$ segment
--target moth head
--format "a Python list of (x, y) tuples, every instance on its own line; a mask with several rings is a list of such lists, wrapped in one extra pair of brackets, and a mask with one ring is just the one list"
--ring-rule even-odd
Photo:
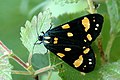
[(41, 41), (43, 40), (43, 36), (41, 34), (39, 37), (38, 35), (38, 40)]

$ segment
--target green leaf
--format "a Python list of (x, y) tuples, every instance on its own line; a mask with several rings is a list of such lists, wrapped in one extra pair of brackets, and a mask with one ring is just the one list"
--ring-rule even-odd
[[(52, 15), (53, 17), (57, 17), (66, 13), (71, 14), (71, 13), (77, 13), (78, 12), (80, 13), (81, 11), (85, 11), (86, 8), (88, 8), (88, 5), (86, 0), (81, 0), (76, 3), (69, 3), (69, 4), (68, 3), (64, 3), (64, 0), (62, 0), (63, 2), (62, 4), (57, 4), (54, 2), (53, 1), (49, 1), (48, 4), (46, 5), (45, 9), (48, 9), (49, 8), (52, 13)], [(58, 1), (61, 2), (61, 0)], [(63, 5), (62, 5), (63, 4)]]
[(11, 71), (11, 70), (13, 67), (9, 62), (8, 58), (6, 56), (4, 59), (0, 59), (0, 80), (12, 80)]
[(101, 71), (100, 70), (102, 80), (120, 80), (120, 60), (119, 60), (116, 62), (110, 63), (105, 65), (105, 66), (100, 69)]
[(44, 1), (33, 8), (29, 13), (29, 15), (31, 15), (35, 13), (37, 11), (39, 11), (43, 6), (44, 10), (49, 9), (50, 9), (51, 13), (52, 11), (52, 16), (54, 17), (58, 17), (58, 16), (63, 14), (66, 13), (74, 13), (79, 12), (80, 14), (81, 11), (85, 11), (86, 8), (88, 8), (88, 5), (86, 0), (48, 0)]
[(60, 3), (64, 4), (65, 3), (76, 3), (81, 0), (53, 0), (51, 1), (55, 1), (54, 2), (59, 4)]
[(95, 80), (93, 79), (98, 80), (99, 79), (99, 75), (100, 75), (97, 70), (95, 70), (89, 73), (85, 73), (87, 74), (81, 72), (77, 70), (76, 70), (67, 64), (65, 62), (61, 67), (61, 69), (59, 66), (59, 73), (60, 77), (64, 80), (81, 80), (79, 79), (84, 80)]
[(3, 47), (0, 43), (0, 80), (12, 80), (11, 71), (11, 70), (13, 67), (9, 62), (8, 56), (7, 55), (9, 54), (7, 50), (6, 51), (5, 47)]
[(117, 4), (117, 0), (106, 0), (106, 2), (108, 13), (110, 18), (111, 30), (110, 32), (118, 33), (120, 31), (120, 27), (118, 27), (120, 19), (119, 8), (119, 4)]
[(75, 19), (81, 17), (79, 16), (84, 16), (85, 14), (89, 14), (84, 11), (83, 12), (71, 13), (70, 14), (66, 13), (61, 15), (56, 18), (52, 18), (52, 20), (55, 26), (61, 25), (62, 24), (66, 22), (68, 22)]
[(52, 71), (51, 75), (49, 80), (62, 80), (58, 74), (59, 72)]
[(115, 32), (116, 31), (118, 34), (120, 31), (120, 19), (117, 24)]
[[(31, 21), (30, 23), (30, 21), (26, 21), (25, 26), (26, 27), (21, 27), (21, 34), (20, 32), (21, 37), (22, 38), (20, 38), (23, 44), (28, 50), (31, 54), (32, 52), (33, 51), (34, 53), (40, 53), (40, 51), (42, 55), (43, 54), (47, 52), (46, 48), (41, 44), (39, 45), (35, 45), (35, 47), (34, 45), (36, 41), (38, 40), (38, 38), (39, 34), (40, 36), (42, 31), (45, 32), (49, 29), (51, 25), (50, 26), (51, 20), (51, 15), (49, 11), (50, 10), (47, 10), (42, 13), (41, 12), (37, 15), (39, 16), (34, 16)], [(34, 46), (34, 51), (33, 50), (33, 46)], [(38, 35), (37, 34), (38, 32)]]
[(39, 80), (63, 80), (59, 77), (58, 72), (54, 71), (50, 71), (45, 73), (41, 74), (43, 75), (38, 75), (40, 76)]
[(39, 69), (50, 65), (49, 64), (48, 54), (43, 54), (45, 55), (41, 54), (34, 54), (31, 61), (32, 61), (32, 63), (33, 67)]

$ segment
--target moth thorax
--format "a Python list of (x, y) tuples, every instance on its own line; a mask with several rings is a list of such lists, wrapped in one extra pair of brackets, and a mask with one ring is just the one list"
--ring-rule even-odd
[(43, 40), (43, 36), (38, 36), (38, 40), (41, 41)]

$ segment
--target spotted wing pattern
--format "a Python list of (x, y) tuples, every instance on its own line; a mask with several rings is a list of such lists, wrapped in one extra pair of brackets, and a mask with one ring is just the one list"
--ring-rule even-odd
[(47, 31), (42, 37), (42, 39), (40, 39), (45, 46), (46, 48), (59, 57), (65, 62), (67, 63), (74, 68), (82, 72), (88, 73), (94, 69), (95, 65), (96, 62), (94, 53), (90, 45), (97, 37), (100, 33), (102, 28), (103, 20), (103, 19), (102, 15), (98, 14), (90, 14), (79, 18), (66, 23), (54, 28)]

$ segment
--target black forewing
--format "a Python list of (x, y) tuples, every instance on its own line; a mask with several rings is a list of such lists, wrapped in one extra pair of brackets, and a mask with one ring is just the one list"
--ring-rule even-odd
[[(103, 20), (103, 19), (102, 15), (98, 14), (91, 14), (84, 16), (71, 21), (54, 28), (47, 32), (49, 35), (50, 36), (55, 35), (53, 36), (58, 36), (68, 38), (66, 36), (67, 32), (72, 32), (73, 33), (73, 37), (70, 37), (70, 39), (75, 41), (75, 42), (79, 44), (79, 41), (81, 45), (81, 40), (82, 42), (85, 38), (87, 41), (86, 43), (91, 44), (93, 40), (94, 41), (100, 33), (102, 28)], [(90, 23), (90, 27), (88, 31), (86, 32), (85, 33), (85, 28), (82, 23), (82, 20), (85, 18), (83, 17), (87, 17), (89, 19)], [(70, 28), (68, 29), (62, 29), (62, 27), (60, 27), (66, 24), (69, 24)], [(92, 41), (88, 41), (86, 37), (88, 35), (86, 34), (91, 34), (92, 38)], [(99, 27), (96, 27), (96, 25), (99, 25)], [(94, 19), (95, 21), (96, 22), (93, 21)], [(94, 29), (97, 28), (97, 30)]]

